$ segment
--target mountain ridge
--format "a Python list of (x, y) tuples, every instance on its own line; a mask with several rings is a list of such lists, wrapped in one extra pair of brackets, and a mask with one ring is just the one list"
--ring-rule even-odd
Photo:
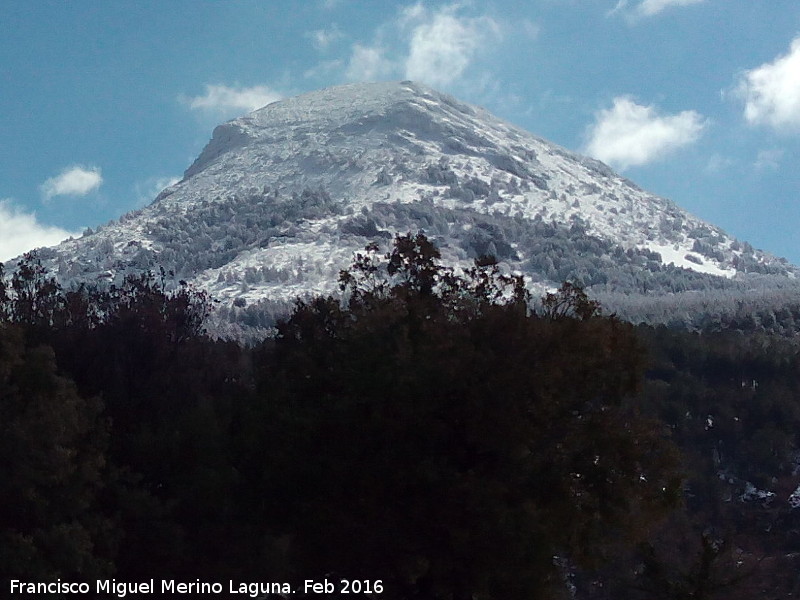
[(559, 147), (473, 106), (410, 81), (337, 86), (276, 102), (216, 127), (211, 139), (180, 181), (162, 191), (150, 205), (40, 254), (62, 281), (118, 281), (128, 273), (163, 266), (175, 281), (185, 280), (209, 292), (227, 311), (272, 301), (284, 306), (297, 296), (334, 292), (338, 273), (368, 241), (385, 242), (397, 234), (422, 229), (439, 245), (446, 263), (467, 265), (480, 254), (494, 254), (506, 270), (523, 273), (533, 290), (542, 290), (568, 279), (597, 290), (642, 292), (636, 286), (668, 292), (723, 287), (755, 273), (793, 279), (799, 271), (787, 262), (755, 249), (681, 209), (674, 202), (646, 192), (602, 163)]

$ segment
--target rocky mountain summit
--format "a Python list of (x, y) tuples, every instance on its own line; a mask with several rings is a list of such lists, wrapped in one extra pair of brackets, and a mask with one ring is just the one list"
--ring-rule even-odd
[(798, 270), (784, 260), (756, 250), (682, 210), (671, 201), (646, 192), (601, 163), (563, 149), (472, 106), (418, 84), (406, 82), (343, 85), (280, 101), (216, 127), (211, 140), (180, 181), (164, 190), (148, 206), (40, 253), (42, 260), (63, 282), (120, 281), (126, 274), (163, 267), (171, 282), (185, 281), (207, 291), (218, 302), (217, 321), (264, 328), (298, 296), (334, 292), (339, 270), (349, 265), (354, 253), (375, 240), (386, 247), (397, 233), (424, 231), (439, 247), (446, 262), (465, 266), (481, 255), (494, 255), (505, 270), (523, 273), (533, 290), (542, 290), (568, 280), (599, 293), (621, 298), (646, 294), (657, 297), (691, 291), (752, 288), (755, 280), (773, 287), (793, 280)]

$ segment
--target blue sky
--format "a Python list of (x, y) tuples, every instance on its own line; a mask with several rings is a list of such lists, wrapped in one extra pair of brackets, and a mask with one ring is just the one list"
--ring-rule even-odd
[(31, 247), (53, 243), (149, 203), (160, 189), (182, 175), (210, 137), (214, 125), (277, 99), (349, 81), (414, 79), (481, 106), (522, 127), (565, 147), (599, 157), (645, 189), (667, 197), (739, 238), (800, 264), (800, 5), (796, 0), (529, 0), (396, 2), (368, 0), (91, 1), (0, 0), (0, 259), (8, 259)]

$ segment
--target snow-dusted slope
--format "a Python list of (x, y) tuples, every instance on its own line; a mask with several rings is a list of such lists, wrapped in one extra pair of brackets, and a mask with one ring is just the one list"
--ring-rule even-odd
[(668, 265), (729, 278), (746, 271), (793, 274), (795, 269), (740, 242), (685, 212), (670, 201), (645, 192), (598, 161), (578, 156), (507, 123), (482, 110), (412, 82), (344, 85), (277, 102), (216, 128), (211, 140), (180, 182), (164, 190), (150, 206), (44, 253), (64, 281), (120, 278), (127, 272), (160, 266), (208, 290), (224, 305), (244, 306), (264, 298), (288, 300), (299, 294), (333, 291), (337, 273), (368, 240), (388, 240), (397, 232), (424, 230), (438, 242), (447, 260), (466, 263), (479, 254), (492, 253), (545, 286), (571, 276), (587, 285), (628, 286), (624, 271), (641, 270), (662, 282), (683, 272)]

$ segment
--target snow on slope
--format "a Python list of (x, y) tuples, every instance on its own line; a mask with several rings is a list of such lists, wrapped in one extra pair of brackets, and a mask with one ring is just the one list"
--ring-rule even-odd
[(207, 290), (225, 305), (243, 306), (265, 298), (289, 300), (299, 294), (331, 292), (338, 273), (369, 240), (389, 241), (394, 234), (423, 229), (434, 238), (448, 261), (467, 265), (478, 253), (495, 253), (509, 269), (525, 272), (544, 286), (564, 276), (565, 268), (540, 261), (542, 251), (563, 252), (542, 243), (541, 236), (569, 236), (570, 252), (594, 252), (598, 257), (585, 275), (585, 282), (604, 281), (601, 258), (624, 259), (637, 268), (647, 263), (652, 272), (659, 263), (730, 278), (747, 270), (786, 274), (794, 269), (733, 239), (722, 231), (686, 213), (670, 201), (645, 192), (598, 161), (576, 155), (494, 117), (486, 111), (412, 82), (343, 85), (277, 102), (216, 128), (209, 143), (179, 182), (161, 192), (152, 204), (77, 240), (68, 241), (43, 254), (64, 281), (120, 278), (128, 272), (161, 266)]

